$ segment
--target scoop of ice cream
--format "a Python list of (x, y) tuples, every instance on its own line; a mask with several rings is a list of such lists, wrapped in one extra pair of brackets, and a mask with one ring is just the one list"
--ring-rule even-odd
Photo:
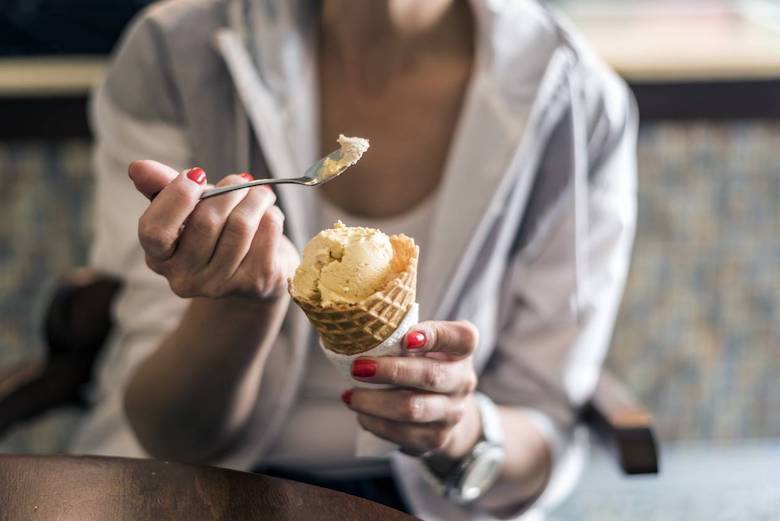
[(393, 272), (393, 259), (394, 251), (389, 237), (379, 230), (360, 227), (348, 227), (339, 221), (330, 229), (324, 230), (314, 237), (304, 248), (302, 262), (296, 271), (291, 290), (295, 299), (318, 304), (323, 307), (360, 302), (381, 289)]
[(340, 157), (337, 161), (326, 157), (322, 168), (330, 175), (336, 174), (344, 169), (357, 163), (362, 156), (368, 149), (370, 145), (368, 140), (360, 137), (348, 137), (340, 134), (337, 140), (340, 146)]

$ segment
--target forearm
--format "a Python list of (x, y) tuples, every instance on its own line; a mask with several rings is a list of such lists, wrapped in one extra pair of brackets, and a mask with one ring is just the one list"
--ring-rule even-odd
[(233, 298), (213, 299), (197, 298), (193, 300), (176, 330), (163, 340), (159, 348), (140, 365), (131, 379), (125, 393), (126, 414), (142, 446), (151, 454), (157, 457), (205, 463), (226, 450), (248, 422), (256, 401), (265, 359), (276, 339), (289, 303), (288, 296), (284, 296), (265, 301)]

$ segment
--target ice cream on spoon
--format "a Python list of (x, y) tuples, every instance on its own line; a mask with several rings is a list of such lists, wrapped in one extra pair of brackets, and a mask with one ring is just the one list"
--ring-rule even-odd
[(330, 156), (325, 159), (321, 167), (324, 172), (324, 176), (326, 177), (340, 173), (345, 169), (357, 163), (370, 146), (367, 139), (359, 137), (350, 137), (340, 134), (337, 140), (340, 147), (338, 159), (332, 159)]

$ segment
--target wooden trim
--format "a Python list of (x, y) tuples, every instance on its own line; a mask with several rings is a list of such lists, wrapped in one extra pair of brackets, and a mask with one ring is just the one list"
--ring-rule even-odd
[(38, 57), (26, 57), (0, 58), (0, 96), (7, 97), (83, 96), (99, 83), (103, 77), (107, 62), (107, 58), (103, 56), (42, 56)]

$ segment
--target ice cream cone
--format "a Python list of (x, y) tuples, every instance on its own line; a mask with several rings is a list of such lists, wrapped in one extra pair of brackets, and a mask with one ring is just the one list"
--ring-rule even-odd
[(384, 287), (358, 303), (334, 305), (324, 307), (312, 302), (296, 298), (292, 286), (290, 291), (297, 304), (301, 307), (319, 334), (325, 348), (340, 354), (351, 355), (365, 352), (380, 344), (395, 331), (408, 312), (416, 298), (416, 284), (419, 249), (409, 237), (398, 235), (390, 238), (394, 250), (393, 269), (394, 276), (388, 280)]

